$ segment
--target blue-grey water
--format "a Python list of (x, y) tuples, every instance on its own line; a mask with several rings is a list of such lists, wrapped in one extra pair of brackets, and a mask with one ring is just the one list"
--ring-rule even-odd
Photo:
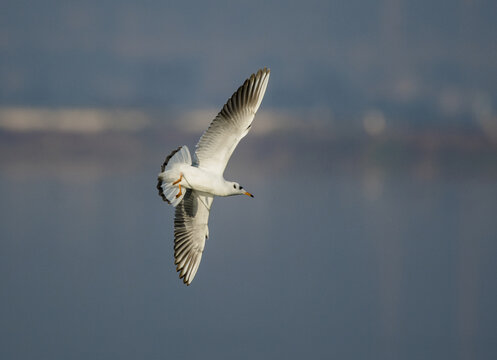
[[(211, 212), (210, 235), (200, 269), (190, 288), (179, 280), (173, 264), (172, 231), (173, 209), (161, 201), (155, 190), (155, 178), (162, 159), (174, 145), (142, 155), (143, 164), (120, 171), (97, 157), (59, 163), (51, 158), (21, 163), (30, 155), (4, 166), (0, 178), (0, 354), (2, 359), (82, 359), (255, 358), (426, 359), (492, 359), (497, 353), (497, 287), (496, 283), (497, 185), (495, 178), (468, 173), (457, 176), (432, 176), (428, 165), (423, 177), (402, 167), (393, 170), (364, 163), (349, 171), (342, 171), (316, 153), (278, 170), (282, 162), (251, 155), (250, 142), (237, 153), (226, 174), (255, 194), (255, 198), (239, 197), (216, 199)], [(257, 159), (273, 167), (258, 166)]]

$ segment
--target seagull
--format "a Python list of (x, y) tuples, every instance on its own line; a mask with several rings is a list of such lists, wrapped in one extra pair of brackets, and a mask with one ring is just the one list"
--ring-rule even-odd
[(201, 137), (196, 146), (193, 158), (187, 146), (181, 146), (171, 152), (166, 158), (159, 173), (157, 187), (159, 194), (164, 201), (175, 207), (174, 230), (174, 254), (176, 269), (180, 277), (186, 285), (190, 285), (196, 274), (200, 264), (206, 240), (209, 236), (208, 221), (210, 210), (215, 196), (247, 195), (253, 198), (254, 196), (243, 188), (238, 182), (224, 180), (223, 174), (226, 166), (234, 150), (240, 141), (249, 131), (256, 113), (263, 99), (271, 71), (267, 68), (263, 68), (250, 76), (229, 99)]

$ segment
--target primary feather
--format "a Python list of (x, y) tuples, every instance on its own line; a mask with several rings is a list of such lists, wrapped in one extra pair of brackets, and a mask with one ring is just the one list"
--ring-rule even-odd
[(175, 246), (174, 244), (176, 270), (178, 271), (185, 284), (189, 285), (194, 278), (201, 260), (202, 255), (208, 235), (208, 221), (210, 209), (213, 201), (213, 196), (208, 194), (201, 194), (194, 190), (188, 189), (182, 201), (176, 208), (175, 213), (174, 226)]
[(261, 103), (269, 80), (270, 70), (266, 68), (260, 70), (245, 81), (227, 102), (202, 136), (196, 146), (196, 165), (204, 169), (214, 172), (222, 174), (234, 150), (240, 141), (249, 131), (253, 120), (258, 109)]

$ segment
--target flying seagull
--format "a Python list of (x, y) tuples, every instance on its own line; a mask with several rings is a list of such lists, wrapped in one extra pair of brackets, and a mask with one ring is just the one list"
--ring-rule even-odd
[(249, 131), (256, 113), (263, 99), (270, 75), (270, 69), (264, 68), (251, 75), (237, 91), (230, 98), (202, 136), (197, 144), (195, 153), (192, 157), (187, 146), (180, 146), (169, 154), (161, 167), (161, 171), (158, 176), (157, 188), (163, 200), (175, 207), (174, 232), (174, 253), (176, 269), (185, 284), (190, 285), (196, 274), (201, 260), (206, 240), (209, 236), (208, 223), (210, 209), (215, 196), (247, 195), (253, 198), (239, 183), (225, 180), (223, 174), (231, 155), (239, 142)]

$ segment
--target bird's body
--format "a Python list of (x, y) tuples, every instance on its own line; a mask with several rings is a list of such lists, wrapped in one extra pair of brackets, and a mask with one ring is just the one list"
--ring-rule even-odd
[[(197, 191), (211, 194), (215, 196), (224, 196), (235, 195), (230, 191), (233, 189), (232, 182), (226, 181), (222, 175), (191, 165), (185, 164), (181, 164), (171, 172), (165, 180), (173, 180), (172, 183), (181, 177), (181, 181), (177, 184), (187, 189), (192, 189)], [(177, 176), (173, 175), (177, 174)]]
[(266, 89), (270, 73), (269, 69), (264, 68), (252, 75), (232, 96), (201, 137), (196, 147), (196, 151), (192, 159), (189, 149), (185, 146), (180, 147), (173, 151), (165, 160), (158, 176), (158, 186), (159, 194), (163, 200), (176, 207), (174, 224), (175, 246), (175, 263), (185, 284), (189, 285), (197, 272), (205, 245), (205, 240), (209, 236), (208, 225), (208, 218), (214, 196), (246, 195), (254, 197), (236, 182), (226, 181), (222, 175), (232, 153), (241, 139), (249, 132), (256, 112), (260, 105)]

